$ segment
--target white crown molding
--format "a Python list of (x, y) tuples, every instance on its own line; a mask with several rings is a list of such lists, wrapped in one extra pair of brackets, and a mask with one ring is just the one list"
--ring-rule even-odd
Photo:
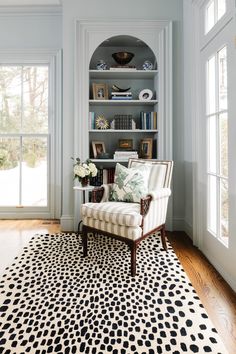
[(62, 6), (60, 5), (55, 5), (29, 6), (1, 6), (0, 4), (0, 17), (4, 16), (30, 16), (35, 15), (40, 16), (61, 16), (62, 14)]

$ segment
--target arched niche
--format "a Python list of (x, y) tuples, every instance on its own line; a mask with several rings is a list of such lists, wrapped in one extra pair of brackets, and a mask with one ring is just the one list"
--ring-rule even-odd
[[(74, 144), (74, 157), (79, 156), (85, 160), (89, 155), (89, 117), (90, 77), (91, 71), (90, 67), (95, 61), (95, 53), (103, 47), (100, 45), (110, 39), (114, 40), (120, 37), (140, 40), (152, 53), (152, 59), (157, 58), (158, 68), (158, 81), (156, 85), (156, 90), (158, 93), (158, 113), (159, 117), (158, 140), (159, 142), (158, 147), (159, 151), (158, 155), (160, 159), (172, 159), (172, 64), (172, 23), (168, 20), (138, 20), (114, 19), (110, 20), (82, 19), (75, 20), (75, 54), (74, 77), (74, 115), (73, 119), (74, 139), (70, 139)], [(74, 224), (75, 230), (80, 218), (80, 211), (81, 197), (78, 193), (74, 199)], [(170, 200), (169, 208), (171, 216), (172, 210), (172, 203)], [(168, 222), (166, 223), (171, 223), (172, 218), (170, 217)], [(64, 124), (64, 131), (68, 127)], [(70, 122), (70, 116), (66, 121)], [(137, 45), (136, 50), (139, 50)]]
[(135, 66), (137, 70), (142, 70), (144, 61), (149, 60), (153, 65), (153, 69), (156, 70), (157, 68), (157, 60), (155, 55), (152, 49), (142, 40), (136, 37), (128, 35), (118, 35), (106, 39), (96, 48), (92, 55), (89, 66), (89, 70), (96, 70), (98, 61), (103, 60), (107, 65), (108, 69), (113, 66), (117, 66), (118, 65), (114, 59), (113, 60), (112, 54), (118, 52), (130, 52), (134, 54), (133, 58), (128, 65)]

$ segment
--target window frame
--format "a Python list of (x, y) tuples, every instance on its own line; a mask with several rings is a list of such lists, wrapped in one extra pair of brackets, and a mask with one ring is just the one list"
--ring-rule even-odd
[[(0, 64), (8, 66), (13, 65), (47, 65), (49, 69), (49, 88), (48, 95), (49, 100), (48, 104), (49, 118), (48, 122), (49, 126), (47, 135), (49, 144), (48, 153), (50, 152), (48, 159), (49, 164), (48, 169), (48, 203), (47, 207), (32, 207), (26, 206), (18, 208), (16, 207), (0, 207), (0, 218), (14, 218), (18, 219), (25, 218), (60, 218), (61, 212), (61, 139), (61, 54), (62, 56), (61, 50), (40, 49), (30, 50), (10, 50), (8, 51), (0, 50)], [(6, 134), (8, 137), (10, 134)]]
[[(200, 4), (199, 17), (200, 31), (199, 35), (200, 49), (202, 50), (222, 29), (232, 18), (232, 13), (234, 10), (234, 0), (226, 0), (226, 11), (224, 14), (214, 25), (208, 32), (205, 31), (206, 25), (206, 8), (210, 1), (211, 0), (201, 0)], [(217, 10), (217, 7), (215, 7), (215, 14)], [(213, 0), (215, 4), (217, 0)]]

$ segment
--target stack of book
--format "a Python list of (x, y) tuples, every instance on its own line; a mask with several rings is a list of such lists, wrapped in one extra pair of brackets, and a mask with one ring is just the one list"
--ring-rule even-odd
[(134, 150), (118, 150), (120, 151), (115, 151), (115, 152), (113, 156), (114, 160), (128, 160), (130, 158), (138, 158), (138, 152)]
[(140, 112), (140, 129), (145, 130), (156, 130), (157, 128), (157, 112)]
[(103, 184), (112, 183), (114, 182), (114, 178), (115, 168), (113, 167), (109, 168), (105, 168), (107, 169), (99, 168), (98, 171), (97, 175), (90, 180), (90, 185), (97, 186), (99, 186)]
[(119, 92), (113, 91), (115, 92), (111, 92), (111, 100), (131, 100), (133, 99), (132, 92)]
[(136, 128), (136, 125), (133, 119), (132, 120), (132, 115), (116, 115), (115, 114), (114, 119), (111, 123), (110, 127), (112, 128), (110, 129), (123, 130), (131, 130)]
[(130, 71), (135, 71), (137, 70), (135, 66), (133, 65), (117, 65), (115, 66), (111, 66), (110, 69), (112, 71), (123, 71), (121, 70)]

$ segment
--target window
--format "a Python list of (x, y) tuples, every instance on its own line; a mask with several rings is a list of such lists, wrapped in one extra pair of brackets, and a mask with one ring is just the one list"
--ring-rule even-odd
[(226, 0), (210, 0), (207, 4), (205, 8), (205, 33), (208, 33), (220, 19), (226, 12)]
[(208, 230), (215, 236), (227, 244), (228, 240), (228, 212), (229, 208), (228, 187), (228, 123), (227, 68), (227, 47), (225, 46), (207, 60), (206, 76), (207, 90), (207, 95), (206, 99), (207, 105), (206, 109), (207, 127), (207, 143), (208, 147), (207, 162), (208, 188), (208, 219), (207, 217)]
[(48, 167), (49, 145), (48, 102), (48, 85), (49, 69), (48, 65), (1, 65), (0, 68), (0, 196), (0, 207), (48, 207)]

